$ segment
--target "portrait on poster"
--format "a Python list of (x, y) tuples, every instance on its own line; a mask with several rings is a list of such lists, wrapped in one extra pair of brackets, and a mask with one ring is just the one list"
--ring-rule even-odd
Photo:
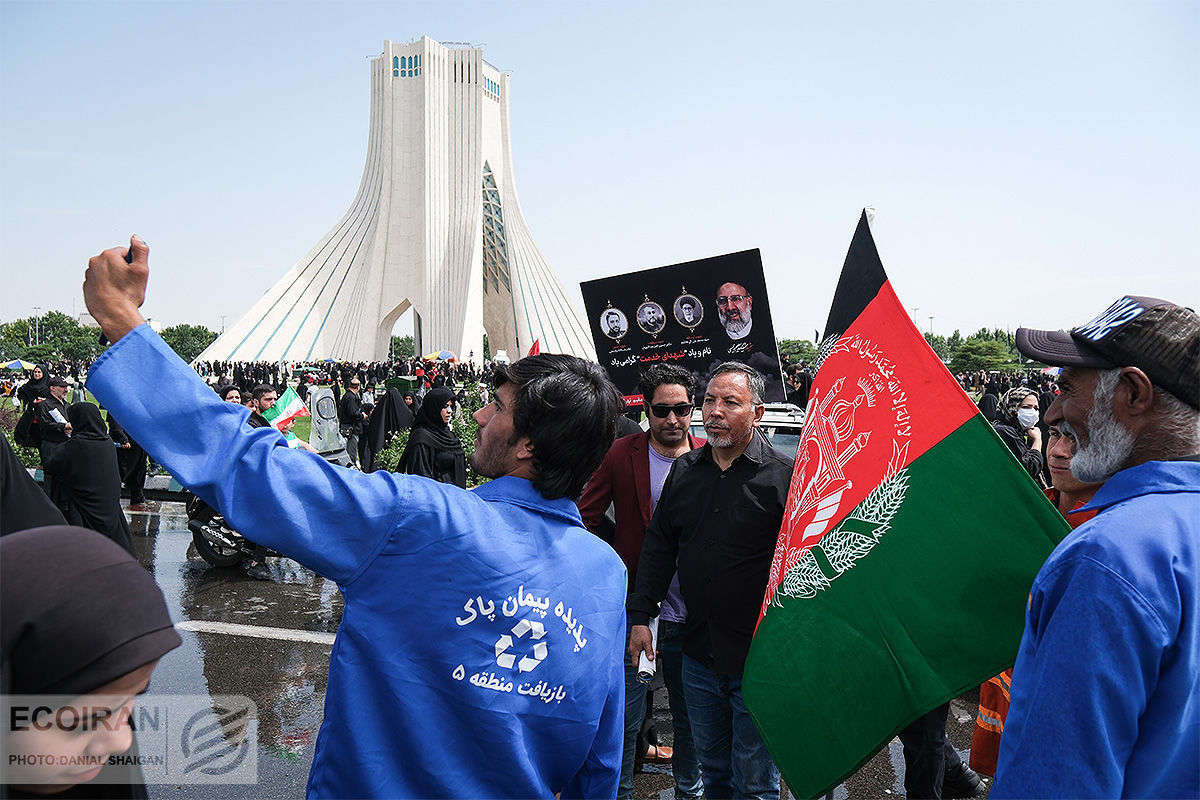
[(717, 306), (719, 319), (726, 334), (731, 340), (741, 340), (749, 336), (752, 329), (752, 311), (753, 299), (746, 287), (740, 283), (725, 282), (718, 288), (715, 300)]
[(614, 340), (618, 340), (624, 336), (628, 331), (628, 321), (624, 313), (617, 308), (609, 307), (602, 312), (600, 319), (600, 327), (603, 333), (609, 338)]
[(646, 333), (653, 336), (659, 334), (665, 326), (665, 313), (661, 305), (651, 300), (647, 296), (639, 307), (637, 313), (637, 319), (638, 327)]
[(674, 304), (674, 315), (677, 322), (691, 332), (702, 323), (704, 316), (703, 304), (697, 296), (685, 292), (678, 297)]

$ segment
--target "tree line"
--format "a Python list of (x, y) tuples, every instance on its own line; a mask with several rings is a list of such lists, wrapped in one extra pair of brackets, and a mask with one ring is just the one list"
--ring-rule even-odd
[[(98, 328), (81, 324), (76, 318), (58, 311), (50, 311), (39, 316), (0, 323), (0, 361), (7, 362), (17, 359), (38, 363), (57, 361), (91, 361), (103, 352)], [(1027, 367), (1016, 348), (1013, 335), (1002, 329), (982, 329), (965, 338), (957, 329), (949, 337), (924, 333), (926, 341), (953, 373), (1015, 369)], [(178, 324), (161, 330), (160, 336), (183, 359), (190, 362), (215, 340), (218, 334), (202, 325)], [(810, 365), (816, 360), (817, 349), (813, 341), (781, 338), (778, 342), (780, 358), (787, 356), (789, 362)], [(413, 336), (391, 336), (391, 355), (393, 360), (406, 360), (415, 356)], [(485, 337), (484, 358), (489, 356)]]

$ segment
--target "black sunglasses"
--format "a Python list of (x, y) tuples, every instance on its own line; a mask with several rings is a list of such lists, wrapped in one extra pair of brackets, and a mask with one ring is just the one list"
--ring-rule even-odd
[(693, 404), (687, 403), (672, 405), (667, 405), (657, 404), (648, 406), (654, 416), (661, 419), (666, 418), (673, 412), (677, 417), (681, 418), (688, 417), (694, 408)]

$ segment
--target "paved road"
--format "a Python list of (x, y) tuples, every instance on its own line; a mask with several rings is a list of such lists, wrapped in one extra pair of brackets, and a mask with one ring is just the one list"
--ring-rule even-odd
[(214, 569), (188, 549), (191, 541), (181, 503), (163, 503), (159, 513), (128, 512), (140, 562), (153, 570), (184, 643), (165, 657), (153, 676), (150, 692), (166, 694), (246, 695), (258, 708), (257, 738), (259, 781), (257, 785), (149, 785), (151, 798), (302, 798), (321, 720), (330, 651), (343, 608), (336, 585), (287, 559), (268, 560), (276, 581), (253, 581), (236, 569)]
[[(268, 560), (275, 581), (251, 581), (237, 569), (215, 569), (194, 554), (182, 503), (165, 502), (157, 513), (128, 512), (140, 562), (154, 572), (184, 643), (163, 659), (153, 678), (150, 693), (175, 694), (246, 695), (258, 708), (257, 743), (259, 780), (257, 785), (149, 785), (150, 798), (291, 798), (303, 796), (322, 713), (329, 655), (342, 612), (342, 598), (335, 585), (286, 558)], [(854, 800), (903, 796), (901, 749), (895, 740), (834, 792), (834, 800)], [(949, 728), (952, 742), (965, 757), (977, 700), (975, 692), (952, 701)], [(652, 764), (636, 778), (637, 798), (671, 797), (668, 771)], [(660, 731), (671, 731), (664, 692), (657, 693), (655, 709)]]

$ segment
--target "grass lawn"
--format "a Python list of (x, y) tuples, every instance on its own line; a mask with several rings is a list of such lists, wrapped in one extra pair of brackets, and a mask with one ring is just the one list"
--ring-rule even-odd
[(300, 440), (308, 442), (311, 430), (311, 417), (305, 416), (297, 419), (292, 431)]

